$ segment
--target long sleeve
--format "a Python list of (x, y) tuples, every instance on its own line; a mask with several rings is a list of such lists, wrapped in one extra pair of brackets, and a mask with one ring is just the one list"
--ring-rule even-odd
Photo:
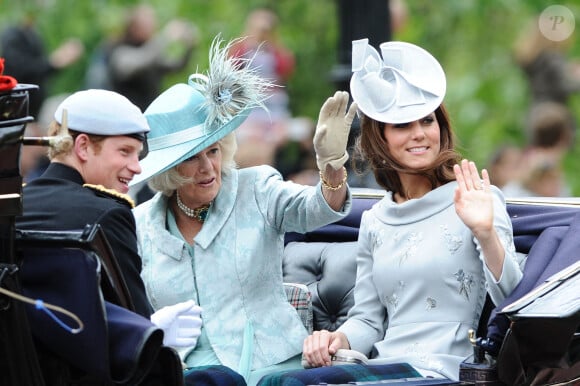
[(367, 355), (370, 353), (374, 343), (383, 339), (384, 333), (384, 323), (386, 316), (386, 310), (380, 301), (374, 282), (372, 275), (373, 265), (373, 258), (371, 248), (371, 242), (367, 223), (368, 213), (363, 213), (360, 226), (357, 259), (357, 272), (354, 293), (354, 305), (349, 312), (347, 320), (338, 330), (346, 334), (349, 341), (351, 348)]

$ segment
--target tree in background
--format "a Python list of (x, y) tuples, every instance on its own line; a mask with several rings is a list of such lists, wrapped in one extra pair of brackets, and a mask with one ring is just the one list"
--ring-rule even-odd
[[(529, 19), (550, 5), (546, 0), (469, 0), (465, 1), (445, 0), (407, 0), (407, 21), (392, 39), (408, 41), (428, 48), (448, 71), (447, 107), (452, 113), (461, 151), (480, 164), (484, 164), (496, 148), (506, 142), (523, 144), (522, 130), (529, 101), (529, 92), (524, 75), (515, 63), (512, 49), (516, 38)], [(290, 107), (294, 116), (305, 116), (316, 119), (319, 106), (335, 89), (330, 72), (337, 61), (338, 21), (337, 0), (294, 0), (290, 1), (270, 0), (249, 0), (233, 2), (229, 0), (151, 0), (147, 2), (157, 9), (162, 22), (177, 16), (191, 19), (200, 29), (200, 52), (206, 52), (213, 37), (220, 32), (225, 39), (235, 38), (242, 29), (245, 16), (251, 8), (265, 5), (275, 9), (280, 18), (280, 37), (296, 56), (296, 70), (287, 87), (290, 95)], [(50, 51), (68, 36), (76, 36), (84, 42), (88, 52), (108, 33), (122, 23), (122, 9), (138, 2), (125, 0), (76, 1), (68, 0), (30, 0), (16, 1), (0, 0), (0, 25), (6, 25), (18, 15), (20, 4), (32, 1), (42, 8), (42, 17), (37, 21)], [(56, 92), (71, 92), (81, 86), (87, 59), (54, 78), (52, 89)], [(574, 195), (580, 196), (580, 179), (573, 178), (580, 154), (577, 143), (564, 160), (565, 173), (571, 176), (571, 188)], [(187, 74), (207, 67), (207, 58), (194, 55), (192, 67), (166, 78), (166, 85), (187, 80)], [(580, 3), (565, 0), (562, 4), (576, 14), (580, 14)], [(580, 97), (574, 96), (569, 103), (576, 116), (580, 110)], [(580, 56), (580, 45), (574, 45), (569, 54), (573, 56)], [(574, 36), (579, 34), (577, 26)]]

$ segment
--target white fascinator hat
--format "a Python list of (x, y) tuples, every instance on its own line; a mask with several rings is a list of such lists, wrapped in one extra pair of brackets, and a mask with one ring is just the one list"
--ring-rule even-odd
[(395, 124), (411, 122), (424, 117), (436, 110), (443, 100), (446, 90), (446, 79), (445, 74), (439, 62), (428, 52), (422, 48), (411, 43), (395, 41), (382, 43), (380, 47), (381, 55), (377, 52), (375, 48), (368, 44), (368, 38), (352, 41), (352, 69), (353, 73), (350, 83), (351, 95), (361, 111), (366, 115), (378, 121)]

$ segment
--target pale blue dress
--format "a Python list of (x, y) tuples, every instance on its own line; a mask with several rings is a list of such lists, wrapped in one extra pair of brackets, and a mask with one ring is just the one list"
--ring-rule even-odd
[[(194, 350), (189, 349), (181, 350), (184, 361), (186, 368), (192, 368), (202, 366), (222, 364), (212, 348), (205, 329), (202, 324), (201, 333)], [(302, 368), (301, 361), (301, 355), (297, 355), (281, 363), (261, 369), (256, 369), (250, 372), (246, 376), (246, 381), (249, 386), (256, 385), (261, 378), (265, 375), (274, 372)], [(185, 241), (177, 226), (174, 214), (168, 206), (167, 213), (168, 229), (171, 234)], [(191, 258), (192, 264), (194, 264), (194, 247), (188, 244), (188, 248)], [(194, 300), (199, 304), (199, 299)]]
[(457, 380), (459, 375), (459, 363), (472, 353), (472, 347), (468, 339), (468, 330), (477, 328), (487, 291), (496, 304), (506, 297), (517, 284), (522, 276), (515, 249), (511, 224), (501, 191), (492, 186), (494, 209), (494, 225), (505, 249), (505, 259), (500, 280), (496, 281), (483, 261), (482, 250), (473, 235), (456, 214), (453, 199), (456, 182), (451, 182), (430, 192), (421, 198), (396, 204), (390, 192), (362, 216), (358, 243), (357, 278), (354, 293), (355, 306), (350, 310), (348, 320), (338, 329), (346, 334), (352, 349), (368, 354), (374, 353), (373, 363), (407, 362), (424, 374), (436, 374)]
[(265, 371), (270, 367), (272, 371), (283, 369), (288, 365), (299, 368), (303, 341), (308, 333), (296, 311), (288, 301), (283, 287), (282, 260), (285, 233), (291, 231), (304, 233), (345, 217), (351, 209), (350, 190), (342, 210), (337, 212), (328, 206), (322, 194), (321, 186), (304, 186), (283, 180), (279, 172), (267, 165), (231, 171), (222, 175), (222, 186), (209, 212), (209, 216), (191, 246), (181, 236), (168, 216), (168, 197), (158, 194), (133, 210), (136, 219), (139, 251), (143, 261), (142, 277), (151, 303), (155, 309), (193, 299), (202, 307), (203, 333), (196, 348), (179, 349), (181, 358), (191, 367), (216, 362), (238, 371), (251, 384), (258, 373)]

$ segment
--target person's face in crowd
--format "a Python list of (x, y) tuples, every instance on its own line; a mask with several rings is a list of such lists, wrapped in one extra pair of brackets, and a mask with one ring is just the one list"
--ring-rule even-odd
[(86, 183), (98, 185), (103, 185), (105, 188), (112, 189), (125, 194), (129, 191), (129, 183), (136, 174), (140, 174), (142, 170), (139, 161), (139, 155), (143, 146), (142, 142), (138, 139), (126, 136), (115, 136), (107, 137), (97, 143), (91, 141), (85, 134), (79, 135), (87, 138), (82, 140), (87, 141), (85, 156), (86, 161), (83, 167), (84, 171), (83, 176)]
[(524, 185), (537, 196), (542, 197), (557, 197), (562, 196), (563, 188), (563, 180), (561, 172), (556, 166), (550, 165), (548, 169), (535, 172), (530, 181)]
[(266, 41), (270, 38), (274, 31), (276, 24), (276, 17), (273, 13), (268, 10), (256, 10), (249, 15), (247, 23), (247, 34), (259, 42)]
[(157, 29), (157, 17), (154, 9), (147, 5), (142, 5), (135, 10), (129, 28), (129, 33), (132, 43), (143, 43), (149, 41), (154, 35)]
[(397, 124), (393, 124), (385, 123), (383, 134), (387, 143), (387, 150), (401, 165), (412, 169), (425, 168), (431, 166), (440, 152), (440, 127), (434, 112), (421, 119), (412, 122)]
[(191, 208), (196, 208), (207, 204), (214, 200), (218, 193), (221, 186), (221, 177), (222, 155), (221, 148), (219, 143), (215, 143), (180, 164), (176, 169), (182, 176), (191, 178), (192, 181), (179, 189), (179, 194), (183, 202)]
[(494, 163), (490, 165), (488, 169), (490, 173), (491, 183), (497, 187), (501, 188), (510, 182), (519, 180), (522, 173), (522, 153), (520, 149), (516, 147), (508, 147), (501, 150), (501, 154)]

